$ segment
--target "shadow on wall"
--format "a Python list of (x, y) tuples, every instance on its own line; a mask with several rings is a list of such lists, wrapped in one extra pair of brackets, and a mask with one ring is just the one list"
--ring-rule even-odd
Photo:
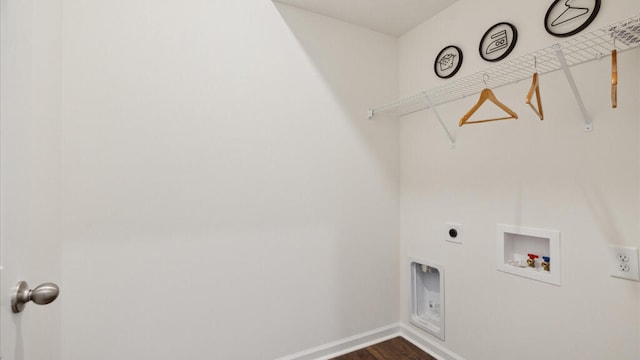
[[(397, 320), (397, 257), (392, 254), (397, 251), (398, 157), (398, 121), (367, 121), (367, 110), (370, 106), (397, 98), (398, 91), (397, 39), (362, 28), (286, 5), (273, 4), (297, 41), (329, 95), (309, 100), (321, 112), (308, 114), (311, 118), (322, 123), (324, 129), (340, 129), (325, 139), (330, 144), (336, 143), (335, 173), (331, 180), (345, 197), (333, 225), (336, 233), (323, 242), (334, 241), (330, 254), (316, 254), (321, 258), (330, 259), (334, 283), (327, 287), (334, 294), (316, 294), (321, 297), (339, 296), (329, 313), (315, 315), (327, 319), (333, 330), (323, 341), (327, 342), (389, 324)], [(326, 244), (315, 247), (321, 249), (326, 248)], [(312, 273), (318, 269), (309, 268)]]
[(580, 184), (580, 190), (597, 225), (601, 232), (601, 237), (604, 239), (611, 239), (619, 242), (626, 238), (620, 230), (620, 227), (613, 215), (614, 213), (611, 208), (611, 207), (601, 189), (594, 184), (589, 187), (589, 185), (584, 184)]
[[(398, 73), (397, 42), (396, 38), (287, 5), (274, 3), (276, 8), (332, 94), (341, 107), (341, 111), (351, 123), (368, 147), (365, 151), (374, 155), (381, 165), (396, 164), (397, 154), (397, 123), (391, 120), (367, 121), (367, 109), (373, 105), (388, 102), (398, 98)], [(385, 168), (385, 175), (394, 182), (397, 175), (397, 168)], [(335, 120), (326, 118), (332, 113), (328, 111), (323, 114), (317, 114), (320, 121)]]

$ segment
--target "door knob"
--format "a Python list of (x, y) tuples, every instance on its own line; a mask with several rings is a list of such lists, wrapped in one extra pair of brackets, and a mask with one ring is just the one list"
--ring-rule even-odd
[(44, 283), (31, 290), (26, 281), (19, 281), (11, 299), (12, 311), (15, 313), (20, 313), (24, 308), (26, 304), (30, 301), (40, 305), (45, 305), (54, 301), (59, 296), (59, 287), (53, 283)]

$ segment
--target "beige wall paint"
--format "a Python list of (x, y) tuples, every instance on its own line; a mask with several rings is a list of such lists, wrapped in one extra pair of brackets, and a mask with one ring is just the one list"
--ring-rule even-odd
[[(439, 110), (457, 137), (457, 148), (452, 151), (432, 112), (421, 112), (401, 119), (401, 312), (403, 321), (408, 322), (408, 256), (425, 258), (444, 266), (447, 333), (443, 345), (467, 359), (534, 359), (605, 358), (634, 359), (640, 356), (638, 346), (640, 301), (637, 283), (609, 277), (606, 266), (607, 244), (638, 246), (640, 181), (638, 123), (638, 54), (636, 50), (620, 55), (619, 109), (610, 109), (610, 62), (605, 60), (576, 67), (572, 70), (594, 122), (593, 133), (583, 133), (579, 111), (562, 73), (541, 76), (542, 97), (547, 118), (540, 122), (523, 102), (530, 84), (526, 81), (495, 90), (496, 95), (520, 115), (521, 119), (457, 128), (457, 121), (477, 101), (475, 96), (442, 106)], [(518, 28), (520, 37), (512, 58), (557, 42), (541, 26), (548, 3), (493, 0), (477, 5), (474, 1), (462, 0), (400, 39), (400, 93), (405, 96), (442, 83), (431, 73), (433, 60), (440, 49), (449, 44), (459, 45), (466, 55), (461, 75), (478, 71), (487, 66), (477, 54), (477, 43), (487, 28), (500, 21), (510, 21)], [(496, 271), (496, 223), (561, 230), (562, 287), (557, 287)], [(605, 2), (592, 28), (606, 25), (637, 13), (640, 7), (634, 2)], [(444, 222), (462, 223), (464, 230), (464, 245), (444, 243)]]
[(63, 358), (67, 360), (156, 358), (270, 359), (392, 323), (398, 319), (397, 262), (398, 218), (397, 123), (366, 123), (367, 106), (397, 96), (397, 39), (266, 1), (88, 1), (66, 0), (64, 4), (62, 157), (64, 210), (63, 276), (66, 290), (63, 306)]

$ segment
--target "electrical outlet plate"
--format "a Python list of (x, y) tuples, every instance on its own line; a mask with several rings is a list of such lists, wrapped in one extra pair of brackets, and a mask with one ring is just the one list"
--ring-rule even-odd
[(451, 242), (461, 244), (463, 243), (462, 230), (462, 226), (461, 224), (453, 223), (446, 223), (445, 226), (445, 240)]
[(638, 250), (638, 247), (630, 247), (611, 245), (610, 244), (609, 249), (610, 258), (609, 263), (610, 270), (609, 271), (611, 276), (631, 280), (640, 281), (640, 274)]

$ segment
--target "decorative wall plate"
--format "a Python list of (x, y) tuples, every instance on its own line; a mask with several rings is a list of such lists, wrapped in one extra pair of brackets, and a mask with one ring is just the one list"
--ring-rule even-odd
[(549, 8), (545, 16), (545, 28), (548, 33), (554, 36), (561, 37), (567, 37), (578, 33), (583, 30), (594, 20), (598, 13), (601, 5), (601, 0), (555, 0)]
[(514, 25), (506, 22), (501, 22), (491, 27), (483, 36), (479, 46), (479, 51), (480, 55), (484, 60), (493, 62), (502, 60), (510, 54), (517, 42), (517, 31)]
[(463, 60), (463, 54), (460, 48), (456, 46), (450, 45), (441, 50), (438, 54), (435, 60), (434, 65), (434, 71), (437, 76), (444, 79), (450, 78), (454, 76), (459, 70), (462, 64)]

